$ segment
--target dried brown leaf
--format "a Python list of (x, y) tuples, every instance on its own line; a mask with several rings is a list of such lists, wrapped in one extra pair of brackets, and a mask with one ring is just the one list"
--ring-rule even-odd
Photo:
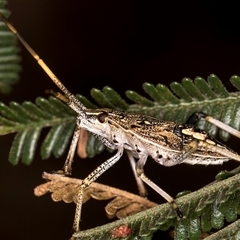
[[(139, 196), (132, 194), (128, 192), (97, 183), (93, 182), (90, 187), (88, 187), (84, 193), (84, 197), (83, 201), (84, 203), (91, 198), (98, 200), (105, 200), (114, 199), (109, 202), (105, 208), (108, 217), (113, 219), (116, 215), (119, 218), (123, 218), (125, 217), (152, 207), (156, 206), (157, 204)], [(44, 172), (43, 174), (43, 178), (49, 181), (36, 187), (34, 190), (35, 196), (41, 196), (49, 192), (52, 193), (51, 196), (53, 201), (63, 201), (67, 203), (77, 202), (77, 196), (79, 188), (83, 180), (66, 177), (59, 174), (51, 174)]]
[(121, 219), (139, 212), (142, 211), (143, 211), (147, 209), (144, 205), (134, 202), (136, 203), (129, 204), (131, 205), (126, 206), (118, 211), (117, 212), (116, 214), (117, 218)]

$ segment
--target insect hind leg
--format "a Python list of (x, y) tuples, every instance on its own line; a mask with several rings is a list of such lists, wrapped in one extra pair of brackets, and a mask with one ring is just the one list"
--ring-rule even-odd
[(137, 163), (136, 164), (136, 171), (139, 178), (154, 190), (163, 197), (166, 201), (170, 203), (173, 208), (176, 212), (179, 218), (183, 218), (183, 215), (175, 201), (171, 196), (158, 186), (146, 176), (143, 169), (146, 162), (148, 156), (146, 155), (141, 155)]
[(188, 124), (190, 124), (195, 125), (200, 119), (204, 119), (209, 122), (223, 130), (239, 138), (240, 138), (240, 131), (239, 131), (224, 123), (202, 112), (195, 112), (188, 118), (187, 123)]

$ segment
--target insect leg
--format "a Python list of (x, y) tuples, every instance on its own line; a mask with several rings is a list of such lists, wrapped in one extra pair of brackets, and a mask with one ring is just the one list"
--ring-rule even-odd
[(237, 130), (218, 120), (204, 113), (200, 112), (195, 112), (197, 113), (192, 114), (189, 118), (187, 122), (189, 124), (193, 124), (193, 125), (197, 123), (197, 121), (198, 121), (202, 118), (218, 127), (223, 130), (239, 138), (240, 138), (240, 132)]
[(80, 131), (79, 127), (76, 127), (74, 133), (69, 150), (66, 160), (63, 167), (64, 174), (69, 175), (71, 175), (73, 159), (75, 152), (79, 137), (80, 133)]
[(183, 216), (183, 215), (175, 202), (175, 200), (167, 193), (162, 189), (159, 187), (146, 176), (143, 169), (146, 162), (148, 156), (146, 155), (141, 155), (137, 163), (136, 164), (136, 170), (137, 174), (141, 179), (144, 182), (153, 189), (165, 199), (171, 204), (173, 208), (176, 212), (179, 217), (182, 218)]
[(121, 157), (123, 153), (123, 147), (119, 147), (117, 152), (114, 156), (107, 160), (98, 167), (84, 179), (80, 187), (77, 198), (78, 200), (76, 206), (75, 215), (74, 219), (73, 228), (74, 232), (80, 231), (79, 230), (79, 225), (81, 214), (82, 205), (83, 201), (84, 192), (86, 188), (100, 176), (118, 161)]
[(232, 135), (236, 136), (236, 137), (240, 138), (240, 132), (237, 130), (218, 120), (210, 116), (206, 116), (205, 119), (209, 122), (215, 125), (223, 130), (224, 130)]
[(136, 181), (139, 192), (139, 195), (143, 197), (146, 197), (147, 195), (147, 191), (145, 186), (142, 180), (138, 176), (136, 172), (136, 162), (134, 158), (131, 154), (131, 153), (127, 151), (128, 158), (132, 169), (133, 171), (134, 176)]
[(49, 90), (45, 90), (46, 95), (47, 94), (50, 94), (57, 98), (65, 103), (69, 102), (68, 101), (68, 100), (64, 95), (59, 92), (54, 91), (50, 89)]

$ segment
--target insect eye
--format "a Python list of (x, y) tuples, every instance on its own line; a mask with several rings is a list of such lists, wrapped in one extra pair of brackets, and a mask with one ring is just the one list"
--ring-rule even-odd
[(108, 113), (107, 112), (103, 112), (98, 115), (98, 120), (100, 123), (104, 123), (106, 118), (108, 115)]

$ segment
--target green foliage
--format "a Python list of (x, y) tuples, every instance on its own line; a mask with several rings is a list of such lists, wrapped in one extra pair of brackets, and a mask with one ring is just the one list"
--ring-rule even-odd
[(76, 114), (62, 102), (56, 98), (50, 97), (49, 100), (42, 98), (36, 98), (36, 104), (29, 102), (25, 102), (21, 105), (15, 102), (11, 102), (8, 106), (0, 102), (0, 110), (1, 114), (0, 121), (1, 128), (0, 129), (0, 135), (17, 132), (10, 151), (9, 160), (14, 165), (18, 163), (21, 157), (23, 163), (30, 164), (33, 160), (35, 151), (41, 131), (45, 127), (51, 126), (52, 127), (48, 133), (41, 147), (41, 155), (43, 159), (48, 159), (52, 153), (56, 157), (61, 156), (66, 151), (68, 144), (71, 139), (75, 126), (75, 118)]
[[(17, 48), (17, 43), (16, 38), (8, 29), (3, 22), (0, 22), (0, 40), (1, 38), (0, 45), (0, 93), (2, 93), (6, 94), (10, 92), (13, 84), (14, 84), (18, 81), (19, 77), (19, 71), (21, 70), (21, 66), (19, 64), (20, 58), (18, 54), (19, 50), (18, 46)], [(10, 11), (4, 8), (7, 2), (6, 0), (0, 0), (0, 8), (2, 13), (7, 17), (10, 15)]]

